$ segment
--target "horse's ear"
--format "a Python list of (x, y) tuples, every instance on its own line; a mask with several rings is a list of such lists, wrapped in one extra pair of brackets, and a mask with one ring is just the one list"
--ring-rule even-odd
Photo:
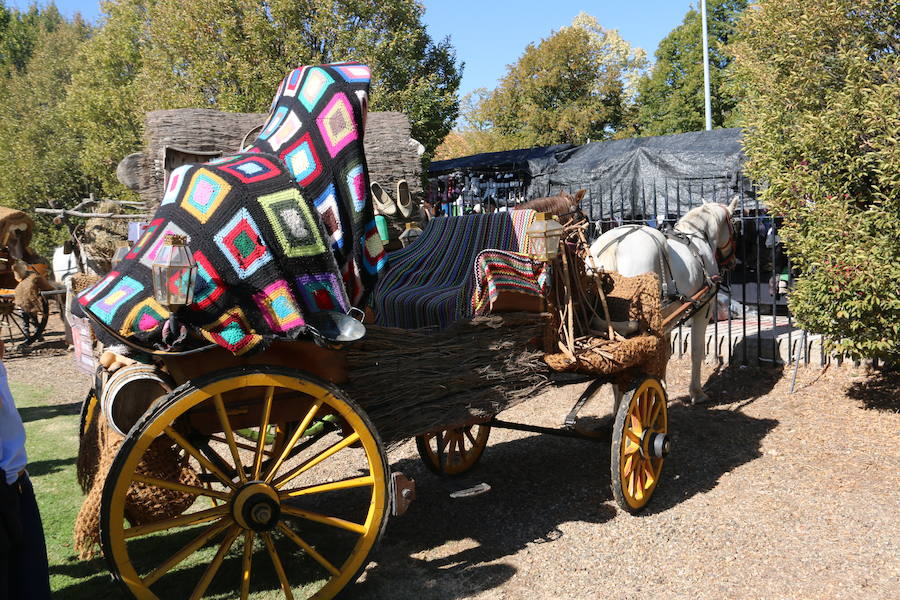
[(739, 195), (735, 194), (731, 200), (727, 207), (730, 213), (733, 214), (737, 208), (739, 203)]
[(586, 189), (579, 189), (575, 194), (573, 198), (574, 203), (575, 205), (579, 205), (586, 193)]

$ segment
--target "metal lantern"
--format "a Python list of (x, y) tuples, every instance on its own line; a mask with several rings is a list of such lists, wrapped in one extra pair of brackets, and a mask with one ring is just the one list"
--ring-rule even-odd
[(186, 244), (186, 237), (182, 235), (167, 234), (163, 245), (160, 249), (152, 265), (152, 275), (155, 299), (161, 304), (173, 311), (178, 308), (192, 303), (197, 271), (197, 266)]
[(405, 230), (400, 234), (399, 239), (403, 247), (406, 247), (410, 245), (421, 235), (422, 231), (415, 223), (407, 223), (405, 226)]
[(116, 242), (116, 247), (113, 255), (111, 259), (111, 266), (114, 268), (130, 251), (130, 246), (128, 242), (122, 241)]
[(527, 231), (529, 246), (529, 254), (535, 261), (551, 261), (558, 255), (560, 240), (564, 229), (554, 216), (546, 213), (536, 213), (533, 223), (529, 227)]

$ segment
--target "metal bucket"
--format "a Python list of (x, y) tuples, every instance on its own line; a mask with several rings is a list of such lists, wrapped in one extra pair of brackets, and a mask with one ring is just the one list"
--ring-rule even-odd
[(110, 376), (103, 388), (101, 399), (101, 410), (109, 425), (118, 433), (125, 436), (146, 411), (157, 399), (170, 393), (175, 387), (169, 375), (152, 365), (132, 364), (119, 369)]

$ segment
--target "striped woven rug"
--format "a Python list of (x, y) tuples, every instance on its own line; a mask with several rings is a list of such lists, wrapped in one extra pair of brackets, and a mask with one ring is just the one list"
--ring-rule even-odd
[(485, 215), (474, 215), (433, 219), (412, 246), (389, 254), (387, 267), (381, 276), (374, 292), (374, 305), (379, 325), (412, 329), (426, 327), (443, 328), (457, 320), (472, 316), (471, 300), (475, 285), (473, 267), (476, 257), (484, 249), (494, 249), (521, 252), (527, 250), (526, 232), (536, 213), (531, 209)]

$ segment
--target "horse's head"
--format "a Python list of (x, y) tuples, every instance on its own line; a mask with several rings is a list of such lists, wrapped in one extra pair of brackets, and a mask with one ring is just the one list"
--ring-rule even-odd
[(586, 194), (586, 190), (582, 189), (573, 194), (562, 191), (555, 196), (534, 199), (516, 206), (515, 210), (530, 209), (551, 214), (559, 217), (560, 224), (567, 225), (574, 222), (580, 221), (585, 218), (580, 207), (580, 203)]
[(710, 245), (714, 253), (717, 264), (720, 270), (727, 270), (733, 268), (736, 263), (736, 247), (733, 214), (739, 202), (736, 195), (729, 204), (707, 203), (688, 212), (676, 225), (676, 229), (701, 235)]
[(733, 215), (737, 207), (739, 199), (736, 194), (728, 205), (716, 203), (705, 204), (712, 212), (715, 233), (712, 237), (715, 241), (715, 254), (717, 263), (721, 270), (727, 270), (733, 268), (736, 263), (736, 252), (735, 229)]
[(559, 197), (564, 199), (566, 203), (564, 210), (568, 213), (581, 213), (580, 204), (586, 194), (586, 189), (581, 189), (573, 194), (564, 192), (561, 191), (558, 195)]

